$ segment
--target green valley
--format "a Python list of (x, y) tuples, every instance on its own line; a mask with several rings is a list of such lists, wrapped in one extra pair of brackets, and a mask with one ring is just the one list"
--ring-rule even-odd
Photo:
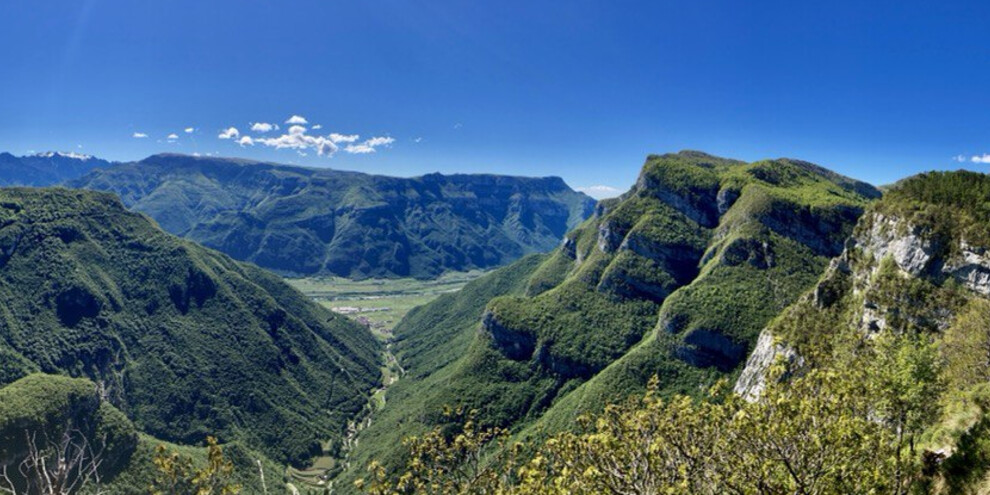
[(0, 291), (3, 295), (0, 329), (0, 383), (7, 384), (36, 372), (84, 377), (93, 381), (100, 398), (123, 412), (137, 430), (171, 442), (195, 446), (212, 434), (227, 442), (237, 441), (279, 463), (302, 463), (321, 452), (321, 443), (329, 441), (338, 449), (350, 418), (362, 410), (370, 393), (380, 382), (380, 345), (366, 328), (313, 303), (272, 274), (162, 232), (145, 216), (129, 212), (110, 194), (60, 189), (15, 189), (0, 189)]

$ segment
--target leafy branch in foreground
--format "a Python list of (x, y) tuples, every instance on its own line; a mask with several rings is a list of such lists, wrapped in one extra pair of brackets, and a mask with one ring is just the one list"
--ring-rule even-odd
[[(814, 370), (784, 386), (771, 388), (761, 402), (751, 403), (725, 394), (721, 385), (714, 388), (708, 401), (679, 396), (664, 400), (658, 393), (655, 379), (645, 396), (606, 408), (599, 416), (581, 418), (579, 432), (558, 434), (543, 443), (533, 457), (523, 460), (519, 453), (528, 450), (521, 444), (507, 446), (502, 431), (478, 429), (470, 419), (463, 432), (448, 438), (439, 428), (421, 437), (408, 438), (409, 460), (404, 470), (390, 478), (381, 465), (372, 465), (372, 479), (357, 486), (374, 495), (415, 493), (448, 494), (599, 494), (778, 494), (899, 493), (904, 468), (898, 461), (899, 444), (889, 427), (859, 412), (868, 411), (864, 394), (836, 372)], [(457, 466), (466, 460), (468, 467)]]
[(150, 492), (154, 495), (191, 494), (200, 495), (234, 495), (240, 493), (242, 487), (231, 480), (235, 468), (232, 463), (224, 459), (222, 450), (215, 437), (209, 436), (207, 440), (207, 465), (197, 470), (192, 460), (175, 452), (171, 452), (163, 445), (158, 445), (153, 461), (160, 472)]

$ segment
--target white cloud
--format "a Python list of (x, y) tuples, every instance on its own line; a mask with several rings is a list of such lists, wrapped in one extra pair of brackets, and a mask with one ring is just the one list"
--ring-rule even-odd
[(985, 153), (981, 155), (971, 156), (971, 161), (975, 163), (990, 164), (990, 154)]
[(179, 137), (176, 133), (172, 133), (167, 136), (167, 138), (168, 140), (173, 141), (178, 139)]
[(228, 129), (221, 131), (217, 138), (222, 139), (226, 139), (224, 140), (235, 139), (240, 136), (240, 132), (235, 127), (229, 127)]
[(258, 123), (253, 123), (251, 127), (251, 131), (255, 132), (264, 133), (270, 132), (270, 131), (279, 129), (278, 125), (269, 123), (257, 122)]
[(328, 137), (335, 143), (352, 143), (358, 140), (360, 136), (355, 134), (353, 135), (345, 135), (337, 133), (331, 133)]
[(423, 138), (421, 137), (417, 137), (412, 140), (416, 143), (421, 143), (423, 140)]
[[(394, 138), (382, 136), (374, 137), (361, 142), (358, 134), (331, 133), (324, 135), (312, 134), (313, 131), (322, 129), (322, 125), (315, 125), (308, 127), (308, 121), (302, 116), (294, 115), (286, 121), (287, 127), (281, 135), (261, 136), (242, 135), (236, 127), (230, 127), (220, 132), (218, 139), (231, 140), (242, 146), (263, 146), (278, 149), (288, 149), (295, 150), (299, 156), (308, 156), (309, 152), (314, 152), (320, 156), (334, 156), (344, 145), (344, 151), (354, 154), (376, 153), (377, 148), (389, 146), (395, 142)], [(264, 134), (280, 129), (279, 125), (263, 122), (251, 123), (250, 131), (259, 134)]]
[(313, 149), (321, 156), (331, 156), (338, 151), (338, 146), (327, 137), (321, 136), (314, 136), (306, 134), (306, 128), (301, 126), (291, 126), (288, 134), (270, 138), (255, 138), (254, 143), (278, 149), (294, 149), (298, 151), (308, 149)]
[(594, 186), (578, 187), (574, 189), (578, 191), (582, 192), (596, 199), (604, 199), (618, 196), (622, 191), (612, 186), (602, 185), (592, 185)]
[(148, 136), (146, 133), (138, 132), (134, 132), (132, 135), (133, 138), (141, 139), (148, 138)]
[(958, 162), (962, 163), (967, 161), (967, 157), (964, 155), (960, 154), (953, 157), (952, 160)]
[(376, 148), (380, 146), (388, 146), (395, 142), (394, 138), (388, 137), (374, 137), (359, 144), (352, 144), (345, 147), (345, 151), (352, 154), (364, 154), (376, 152)]
[(195, 128), (193, 127), (188, 127), (184, 129), (184, 132), (188, 134), (192, 134), (195, 130)]

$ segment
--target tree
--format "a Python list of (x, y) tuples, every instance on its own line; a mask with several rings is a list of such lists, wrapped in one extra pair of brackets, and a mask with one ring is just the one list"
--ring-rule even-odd
[[(101, 438), (94, 445), (81, 430), (74, 427), (70, 420), (63, 428), (57, 428), (62, 432), (53, 438), (48, 432), (35, 432), (25, 431), (25, 441), (26, 451), (18, 464), (16, 460), (0, 467), (0, 492), (16, 495), (27, 494), (52, 495), (67, 495), (75, 493), (84, 488), (96, 494), (101, 494), (100, 468), (103, 461), (103, 451), (106, 445), (106, 438)], [(13, 472), (10, 467), (17, 464), (17, 471)]]
[(207, 464), (199, 470), (195, 468), (193, 460), (176, 452), (170, 452), (165, 445), (158, 445), (153, 461), (160, 472), (151, 490), (153, 495), (174, 495), (183, 494), (206, 495), (234, 495), (240, 493), (241, 487), (231, 481), (234, 468), (232, 463), (224, 459), (222, 451), (216, 438), (209, 436), (207, 440)]
[[(518, 444), (492, 443), (491, 439), (505, 435), (499, 430), (481, 430), (467, 423), (463, 433), (447, 439), (439, 428), (426, 435), (407, 440), (410, 456), (405, 469), (390, 479), (381, 465), (372, 464), (372, 482), (358, 486), (375, 495), (414, 493), (457, 494), (662, 494), (669, 495), (724, 494), (787, 494), (816, 495), (858, 493), (892, 493), (899, 485), (896, 468), (899, 446), (886, 426), (868, 417), (864, 390), (841, 374), (825, 370), (812, 370), (804, 375), (768, 388), (763, 400), (754, 404), (726, 394), (724, 384), (714, 387), (707, 401), (681, 396), (665, 399), (659, 396), (655, 379), (643, 397), (607, 407), (600, 415), (582, 417), (578, 431), (557, 434), (536, 447)], [(536, 452), (524, 461), (522, 452)], [(499, 450), (484, 456), (486, 448)], [(463, 460), (471, 467), (457, 466)]]

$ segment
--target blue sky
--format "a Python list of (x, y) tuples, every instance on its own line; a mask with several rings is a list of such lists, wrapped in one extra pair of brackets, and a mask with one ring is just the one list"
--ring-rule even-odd
[[(972, 159), (990, 152), (990, 6), (988, 2), (600, 1), (418, 1), (414, 0), (282, 1), (7, 0), (0, 4), (0, 149), (20, 154), (45, 150), (77, 151), (117, 160), (133, 160), (158, 152), (209, 153), (405, 176), (441, 171), (563, 176), (573, 187), (603, 185), (623, 190), (633, 183), (646, 154), (693, 149), (749, 160), (788, 156), (812, 161), (878, 185), (926, 169), (990, 167)], [(253, 122), (279, 125), (267, 133), (249, 131)], [(230, 126), (239, 130), (234, 140), (217, 138)], [(308, 121), (295, 129), (285, 122), (295, 115)]]

